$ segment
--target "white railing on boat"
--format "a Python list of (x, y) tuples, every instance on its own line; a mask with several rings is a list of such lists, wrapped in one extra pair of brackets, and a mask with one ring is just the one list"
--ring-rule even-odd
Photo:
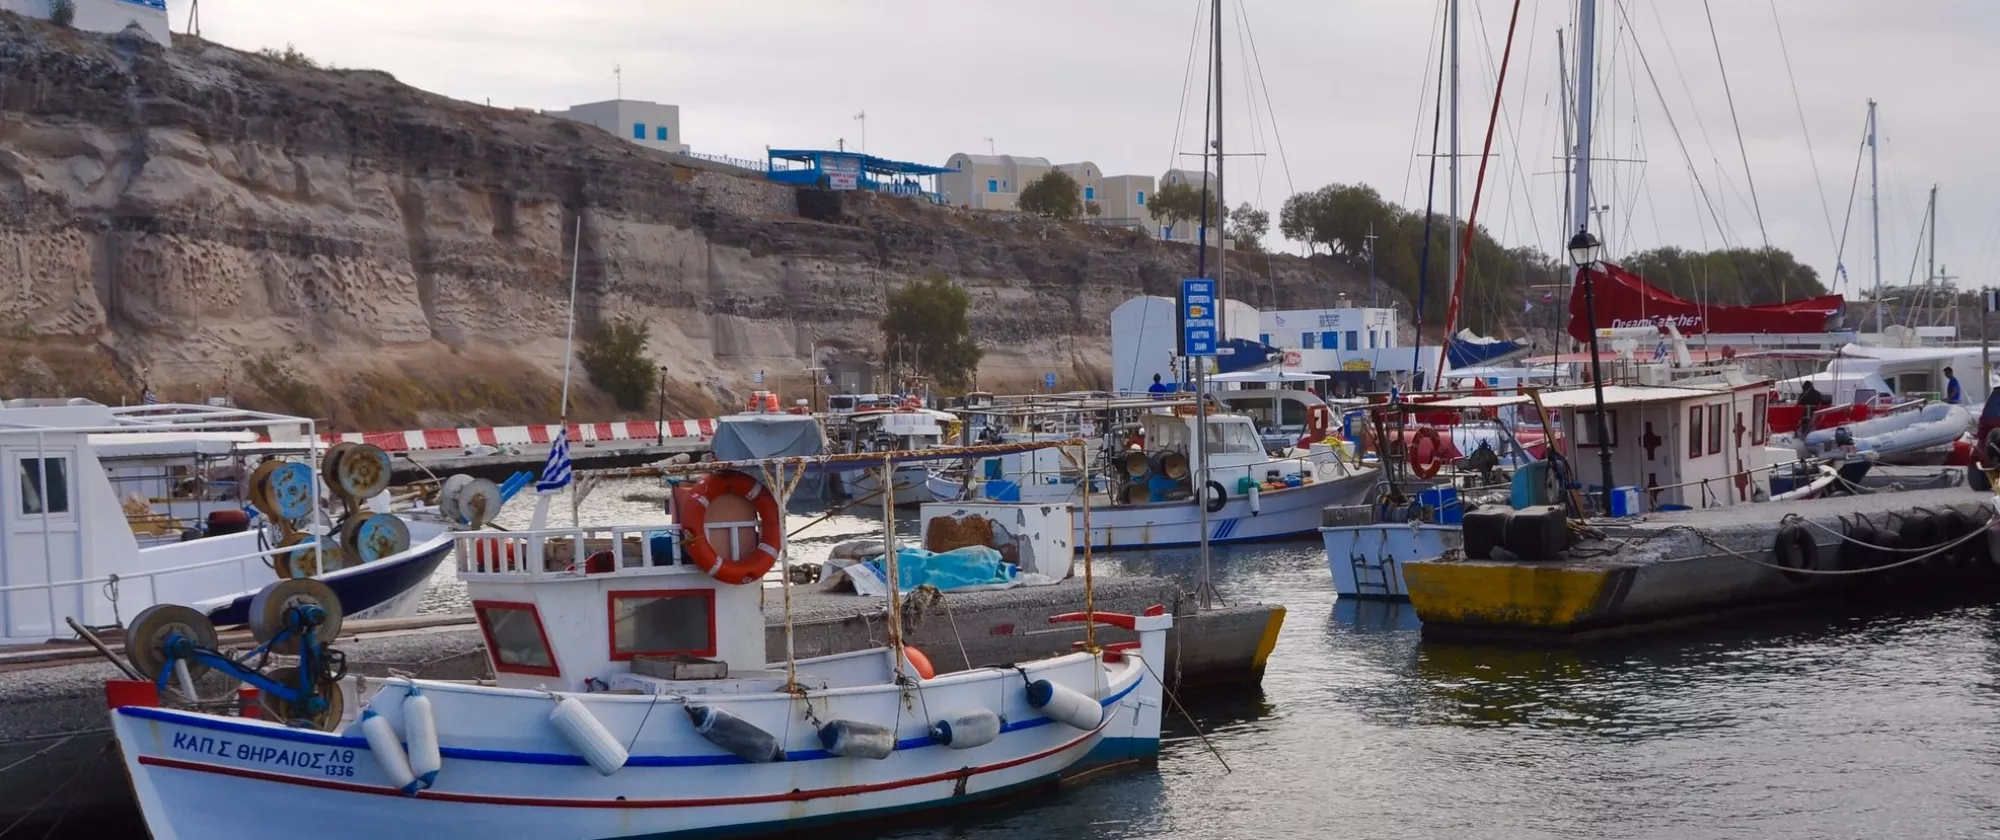
[[(165, 568), (102, 575), (79, 579), (0, 586), (0, 600), (21, 593), (45, 592), (49, 605), (52, 637), (63, 617), (56, 606), (59, 596), (67, 595), (71, 589), (85, 601), (85, 615), (74, 616), (87, 623), (105, 623), (101, 619), (93, 620), (90, 609), (91, 587), (97, 587), (98, 604), (107, 604), (111, 609), (111, 624), (127, 620), (147, 607), (162, 603), (177, 603), (214, 598), (217, 594), (242, 593), (257, 590), (275, 578), (268, 558), (296, 552), (305, 545), (283, 548), (272, 548)], [(184, 578), (206, 570), (221, 569), (235, 565), (237, 585), (232, 589), (216, 585), (217, 575), (205, 575), (207, 584), (190, 588), (210, 593), (203, 598), (193, 598), (173, 584), (172, 578)], [(143, 582), (145, 595), (140, 596), (129, 590)], [(175, 544), (179, 546), (199, 546), (202, 540)], [(226, 580), (229, 572), (221, 571), (220, 576)]]
[[(681, 545), (681, 527), (675, 524), (588, 526), (521, 531), (491, 530), (461, 533), (457, 537), (457, 563), (459, 576), (484, 579), (515, 578), (534, 580), (547, 576), (565, 577), (655, 573), (661, 567), (685, 563)], [(706, 523), (707, 530), (726, 530), (735, 556), (742, 556), (741, 549), (755, 547), (754, 540), (745, 546), (743, 532), (757, 528), (757, 521)], [(593, 558), (608, 556), (608, 565), (592, 565)]]

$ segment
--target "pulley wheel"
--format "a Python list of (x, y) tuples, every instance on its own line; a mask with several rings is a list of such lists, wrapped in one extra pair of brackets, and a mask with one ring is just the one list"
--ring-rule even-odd
[(408, 527), (401, 518), (390, 514), (374, 514), (360, 518), (351, 530), (344, 533), (345, 540), (343, 547), (350, 564), (363, 564), (388, 558), (402, 553), (410, 547), (411, 538)]
[[(328, 675), (321, 675), (315, 682), (314, 691), (326, 701), (326, 708), (318, 715), (309, 715), (302, 706), (276, 697), (268, 692), (259, 692), (259, 704), (267, 719), (285, 722), (301, 721), (320, 731), (333, 731), (342, 719), (344, 702), (337, 682)], [(294, 686), (298, 684), (298, 669), (292, 665), (266, 671), (265, 677), (281, 685)]]
[(293, 550), (273, 555), (272, 564), (277, 577), (281, 580), (315, 577), (319, 574), (319, 552), (314, 549), (316, 538), (311, 533), (293, 532), (282, 539), (277, 548), (284, 549), (289, 548)]
[(314, 631), (322, 644), (331, 643), (339, 634), (343, 621), (343, 614), (337, 596), (322, 582), (309, 578), (277, 581), (266, 586), (253, 597), (249, 610), (249, 624), (256, 641), (270, 645), (271, 653), (290, 656), (299, 654), (301, 636), (289, 635), (280, 642), (272, 643), (285, 630), (287, 613), (295, 606), (315, 604), (325, 611), (326, 617)]
[[(185, 605), (160, 604), (146, 608), (135, 617), (126, 634), (126, 657), (143, 678), (154, 681), (170, 667), (165, 645), (174, 634), (191, 639), (199, 647), (213, 649), (219, 644), (213, 623), (205, 615)], [(187, 660), (187, 666), (192, 677), (199, 677), (210, 668), (197, 660)]]
[(269, 499), (278, 514), (277, 518), (289, 523), (303, 523), (311, 516), (315, 500), (311, 469), (303, 464), (288, 462), (281, 465), (269, 475)]
[(330, 491), (336, 495), (345, 495), (336, 477), (339, 473), (340, 464), (345, 455), (358, 445), (351, 442), (343, 441), (334, 444), (325, 451), (319, 466), (320, 477)]
[(444, 521), (448, 528), (457, 528), (463, 515), (458, 502), (457, 495), (465, 486), (474, 480), (470, 475), (454, 474), (444, 480), (437, 497), (440, 516)]
[(472, 530), (483, 529), (496, 516), (502, 505), (502, 496), (499, 487), (490, 480), (477, 478), (468, 482), (458, 493), (456, 506), (460, 515)]
[(388, 488), (392, 477), (392, 465), (390, 457), (384, 450), (371, 444), (356, 444), (343, 454), (332, 473), (341, 494), (359, 503), (375, 496)]
[(276, 459), (263, 461), (252, 473), (247, 482), (247, 497), (253, 506), (268, 520), (279, 524), (276, 508), (270, 495), (270, 476), (285, 463)]
[(357, 565), (363, 562), (356, 549), (359, 542), (358, 531), (370, 514), (352, 513), (336, 527), (335, 532), (338, 545), (337, 558), (334, 565), (323, 571), (332, 571)]

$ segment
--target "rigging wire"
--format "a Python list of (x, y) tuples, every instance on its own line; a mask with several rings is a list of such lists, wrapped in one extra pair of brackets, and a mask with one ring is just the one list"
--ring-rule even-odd
[(1172, 136), (1172, 145), (1166, 170), (1178, 168), (1182, 141), (1189, 111), (1186, 99), (1190, 89), (1197, 51), (1197, 45), (1201, 43), (1202, 24), (1208, 4), (1205, 0), (1195, 0), (1196, 12), (1186, 65), (1184, 70), (1183, 87), (1179, 97), (1177, 120)]
[[(1264, 120), (1270, 116), (1267, 110), (1260, 116), (1251, 72), (1238, 73), (1243, 87), (1245, 108), (1251, 124), (1249, 148), (1256, 177), (1256, 203), (1259, 207), (1265, 204), (1264, 185), (1268, 144), (1266, 143)], [(1246, 35), (1247, 25), (1243, 20), (1241, 0), (1234, 5), (1240, 56), (1245, 56), (1243, 60), (1247, 69), (1249, 49)], [(1223, 208), (1224, 223), (1223, 228), (1227, 230), (1230, 213), (1229, 208)]]
[[(1424, 121), (1424, 105), (1430, 100), (1431, 82), (1435, 78), (1441, 90), (1443, 83), (1443, 70), (1433, 77), (1430, 69), (1436, 56), (1435, 48), (1441, 48), (1438, 42), (1427, 39), (1427, 47), (1421, 85), (1416, 105), (1416, 117), (1413, 121), (1412, 135), (1406, 166), (1405, 180), (1400, 204), (1407, 207), (1414, 173), (1414, 165), (1419, 158), (1417, 153), (1421, 136), (1421, 128)], [(1452, 0), (1439, 0), (1433, 19), (1433, 31), (1441, 29), (1444, 10)]]
[(1795, 74), (1789, 55), (1781, 21), (1775, 0), (1768, 0), (1781, 53), (1786, 70), (1811, 167), (1816, 188), (1818, 192), (1830, 239), (1838, 247), (1838, 238), (1834, 232), (1829, 203), (1811, 139)]
[(1850, 193), (1843, 217), (1843, 224), (1836, 250), (1835, 285), (1846, 283), (1850, 279), (1844, 265), (1844, 249), (1852, 223), (1853, 208), (1858, 195), (1859, 173), (1866, 158), (1867, 146), (1867, 128), (1865, 120), (1861, 140), (1857, 150), (1855, 166), (1850, 185)]
[[(1687, 165), (1689, 174), (1712, 218), (1717, 220), (1717, 226), (1725, 247), (1729, 245), (1727, 233), (1723, 226), (1726, 217), (1719, 213), (1707, 186), (1703, 181), (1666, 99), (1644, 49), (1635, 39), (1634, 46), (1649, 82), (1661, 104), (1663, 114)], [(1616, 7), (1629, 28), (1631, 24), (1627, 15), (1625, 0), (1617, 0)], [(1699, 118), (1697, 109), (1697, 123)]]
[[(1698, 103), (1694, 100), (1692, 86), (1688, 83), (1686, 73), (1678, 58), (1672, 39), (1662, 38), (1672, 66), (1684, 92), (1688, 97), (1688, 105), (1703, 143), (1707, 149), (1711, 162), (1715, 164), (1719, 180), (1725, 185), (1728, 180), (1721, 167), (1714, 143), (1708, 132)], [(1715, 221), (1724, 248), (1732, 247), (1726, 201), (1719, 206), (1711, 199), (1707, 205)], [(1668, 109), (1665, 98), (1641, 48), (1641, 59), (1664, 110)], [(1628, 27), (1632, 27), (1625, 0), (1616, 0), (1620, 17), (1626, 20)], [(1652, 9), (1659, 31), (1665, 32), (1667, 28), (1658, 8), (1655, 4)], [(1684, 157), (1689, 158), (1691, 172), (1695, 172), (1691, 157), (1682, 143)]]
[(1268, 77), (1261, 66), (1261, 57), (1257, 49), (1254, 32), (1247, 19), (1247, 10), (1240, 0), (1238, 4), (1239, 17), (1243, 30), (1247, 34), (1252, 66), (1254, 67), (1264, 97), (1265, 111), (1279, 159), (1286, 181), (1287, 195), (1295, 194), (1296, 190), (1286, 154), (1282, 142), (1282, 135), (1277, 123), (1268, 88)]
[[(1412, 350), (1412, 378), (1420, 376), (1423, 369), (1421, 350), (1423, 315), (1431, 253), (1432, 249), (1438, 153), (1443, 119), (1444, 88), (1443, 84), (1445, 52), (1441, 44), (1437, 55), (1439, 82), (1433, 116), (1433, 135), (1429, 159), (1429, 185), (1427, 190), (1424, 220), (1423, 243), (1420, 259), (1418, 288), (1413, 304), (1413, 327), (1415, 334)], [(1449, 37), (1448, 28), (1440, 25), (1440, 40)]]
[(1747, 156), (1747, 146), (1744, 141), (1729, 79), (1713, 17), (1710, 0), (1703, 0), (1703, 5), (1734, 131), (1739, 149), (1754, 216), (1758, 225), (1763, 251), (1762, 255), (1767, 275), (1778, 281), (1781, 301), (1788, 299), (1788, 276), (1778, 276), (1773, 263), (1769, 236), (1754, 183), (1754, 175)]
[(1435, 383), (1443, 380), (1451, 336), (1457, 325), (1467, 263), (1471, 255), (1478, 230), (1476, 222), (1495, 133), (1501, 121), (1501, 108), (1507, 71), (1518, 23), (1521, 0), (1514, 0), (1487, 128), (1482, 147), (1482, 156), (1463, 234), (1463, 241), (1454, 273), (1445, 326), (1445, 334), (1440, 351)]

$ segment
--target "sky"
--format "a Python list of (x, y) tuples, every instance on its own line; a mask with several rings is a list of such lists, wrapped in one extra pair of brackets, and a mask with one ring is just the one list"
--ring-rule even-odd
[[(764, 147), (832, 147), (840, 142), (879, 156), (937, 164), (961, 150), (1096, 162), (1106, 174), (1153, 174), (1199, 162), (1180, 153), (1201, 149), (1209, 0), (593, 0), (345, 0), (339, 3), (209, 0), (199, 8), (203, 37), (242, 49), (291, 45), (333, 66), (381, 69), (414, 86), (470, 101), (549, 109), (622, 96), (680, 105), (683, 138), (695, 151), (761, 159)], [(1841, 292), (1873, 288), (1869, 169), (1862, 144), (1869, 98), (1879, 105), (1881, 279), (1890, 286), (1925, 277), (1923, 221), (1930, 187), (1938, 185), (1937, 258), (1964, 289), (2000, 280), (2000, 160), (1987, 152), (2000, 121), (2000, 4), (1987, 0), (1598, 0), (1593, 205), (1609, 207), (1592, 224), (1612, 256), (1667, 244), (1694, 249), (1764, 244), (1790, 250)], [(1225, 198), (1277, 211), (1287, 196), (1334, 182), (1372, 184), (1391, 202), (1424, 204), (1445, 0), (1223, 0), (1224, 130), (1228, 159)], [(1576, 0), (1523, 0), (1478, 218), (1501, 241), (1557, 253), (1573, 230), (1562, 217), (1562, 116), (1557, 29), (1575, 34)], [(1459, 1), (1461, 207), (1469, 207), (1513, 0)], [(186, 31), (193, 0), (168, 0), (175, 31)], [(1440, 163), (1435, 202), (1446, 207), (1449, 177)], [(1272, 247), (1299, 252), (1273, 231)]]

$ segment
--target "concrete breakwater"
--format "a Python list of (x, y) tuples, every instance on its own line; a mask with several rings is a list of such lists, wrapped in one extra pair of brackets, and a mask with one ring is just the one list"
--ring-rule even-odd
[[(89, 648), (78, 645), (0, 652), (0, 777), (0, 824), (42, 825), (66, 813), (99, 813), (133, 808), (130, 785), (109, 732), (103, 684), (123, 675)], [(1049, 616), (1082, 610), (1082, 582), (1073, 579), (1057, 586), (911, 596), (905, 609), (906, 640), (924, 650), (940, 671), (1021, 661), (1070, 651), (1085, 635), (1080, 624), (1050, 624)], [(1258, 682), (1286, 611), (1279, 605), (1245, 605), (1205, 611), (1197, 616), (1178, 584), (1166, 578), (1104, 578), (1095, 586), (1098, 611), (1136, 613), (1159, 603), (1179, 616), (1159, 678), (1188, 690)], [(480, 632), (467, 616), (351, 623), (339, 648), (348, 654), (351, 671), (365, 681), (400, 674), (435, 679), (482, 679), (491, 677)], [(882, 645), (886, 634), (886, 611), (879, 600), (797, 588), (791, 603), (792, 645), (801, 658)], [(766, 589), (767, 651), (775, 662), (784, 658), (786, 632), (785, 607), (780, 589)], [(234, 686), (210, 674), (201, 689), (206, 696), (225, 696)], [(1125, 631), (1100, 628), (1099, 644), (1131, 638)], [(252, 643), (243, 637), (223, 641), (247, 649)]]

